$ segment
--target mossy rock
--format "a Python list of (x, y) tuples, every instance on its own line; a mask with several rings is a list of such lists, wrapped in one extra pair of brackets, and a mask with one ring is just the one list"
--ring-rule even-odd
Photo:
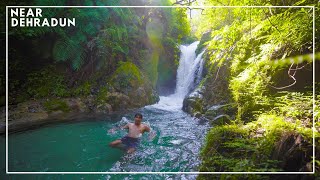
[(97, 93), (97, 97), (96, 99), (97, 103), (104, 103), (108, 102), (108, 96), (110, 92), (109, 92), (107, 87), (101, 87), (99, 90), (98, 95)]
[(76, 96), (87, 96), (91, 93), (91, 89), (92, 85), (89, 81), (87, 81), (77, 87), (73, 90), (73, 94)]
[(230, 116), (223, 114), (221, 115), (219, 115), (214, 118), (211, 122), (212, 125), (221, 125), (228, 124), (232, 121), (231, 120)]
[(205, 117), (212, 120), (215, 119), (216, 119), (216, 117), (222, 114), (228, 114), (226, 115), (231, 116), (235, 114), (236, 113), (236, 109), (235, 104), (226, 104), (222, 105), (214, 105), (209, 108), (208, 109), (205, 113)]
[(203, 113), (205, 111), (204, 106), (204, 101), (202, 93), (203, 89), (199, 88), (193, 92), (186, 98), (184, 99), (183, 104), (183, 108), (182, 106), (183, 111), (184, 111), (193, 115), (197, 112), (199, 113)]
[(133, 108), (142, 107), (148, 104), (156, 103), (159, 99), (158, 94), (154, 91), (153, 87), (148, 79), (144, 77), (144, 76), (138, 67), (134, 64), (130, 62), (121, 62), (120, 65), (111, 77), (109, 83), (114, 89), (114, 91), (108, 91), (107, 87), (106, 89), (101, 88), (98, 94), (97, 99), (98, 103), (107, 103), (111, 105), (113, 110), (117, 110), (127, 108)]
[(149, 97), (149, 103), (152, 104), (157, 103), (161, 100), (160, 99), (158, 92), (152, 89), (151, 92), (150, 96)]
[(199, 100), (189, 99), (186, 101), (183, 102), (187, 102), (188, 106), (184, 106), (183, 109), (186, 112), (192, 115), (192, 116), (196, 116), (194, 115), (198, 113), (202, 114), (203, 110), (202, 112), (202, 105), (200, 101)]
[(205, 43), (209, 41), (210, 39), (211, 41), (211, 31), (207, 31), (209, 32), (205, 32), (202, 36), (199, 44), (195, 52), (196, 52), (197, 55), (200, 54), (200, 53), (205, 46)]
[(118, 111), (116, 110), (122, 110), (126, 109), (130, 107), (130, 98), (124, 94), (116, 92), (112, 93), (111, 92), (108, 96), (108, 104), (110, 104), (112, 108), (112, 110)]
[(43, 104), (45, 108), (48, 112), (58, 111), (60, 110), (64, 112), (68, 112), (70, 111), (70, 107), (68, 106), (67, 102), (63, 101), (65, 100), (56, 99), (52, 99), (47, 101)]
[(103, 113), (108, 114), (113, 112), (112, 107), (110, 104), (104, 103), (105, 104), (101, 104), (97, 105), (96, 110), (95, 112), (98, 113)]
[(143, 83), (142, 75), (138, 67), (134, 64), (130, 62), (120, 62), (120, 66), (116, 69), (115, 73), (112, 75), (111, 79), (111, 83), (114, 87), (117, 90), (126, 94), (137, 87), (141, 86)]

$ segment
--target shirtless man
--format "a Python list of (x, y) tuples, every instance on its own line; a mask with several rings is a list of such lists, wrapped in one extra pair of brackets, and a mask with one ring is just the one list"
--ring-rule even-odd
[[(109, 144), (112, 147), (116, 147), (121, 144), (123, 144), (126, 146), (127, 152), (128, 153), (133, 153), (138, 145), (139, 145), (140, 139), (139, 139), (142, 135), (145, 132), (149, 132), (151, 131), (150, 127), (146, 125), (141, 123), (143, 116), (142, 118), (142, 114), (138, 113), (136, 113), (134, 118), (135, 122), (133, 123), (129, 123), (122, 127), (120, 128), (123, 129), (129, 129), (129, 131), (127, 135), (120, 139), (114, 141)], [(150, 137), (155, 135), (155, 133), (151, 132), (150, 135)], [(116, 129), (112, 129), (108, 131), (110, 132), (114, 132), (115, 130)]]

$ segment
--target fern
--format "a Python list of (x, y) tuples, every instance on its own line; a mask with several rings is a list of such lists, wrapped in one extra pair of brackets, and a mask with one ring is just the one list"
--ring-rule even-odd
[(53, 56), (54, 60), (59, 61), (57, 62), (61, 61), (65, 61), (69, 59), (70, 57), (70, 51), (72, 51), (73, 50), (67, 41), (61, 39), (57, 41), (54, 46), (53, 51)]
[(72, 39), (61, 39), (56, 42), (54, 47), (53, 50), (53, 56), (56, 61), (71, 61), (72, 65), (72, 68), (76, 70), (79, 70), (82, 64), (84, 63), (85, 55), (84, 49), (77, 41), (73, 40), (74, 38)]
[(80, 50), (72, 61), (72, 68), (76, 70), (80, 70), (81, 67), (84, 63), (84, 59), (85, 55), (84, 51)]

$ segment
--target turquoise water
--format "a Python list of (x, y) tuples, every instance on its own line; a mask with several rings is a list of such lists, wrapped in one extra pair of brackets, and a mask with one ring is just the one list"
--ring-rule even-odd
[[(88, 119), (84, 121), (71, 123), (55, 124), (24, 132), (9, 135), (9, 141), (8, 145), (9, 151), (9, 171), (24, 172), (28, 171), (49, 172), (61, 172), (65, 171), (72, 172), (178, 172), (184, 172), (197, 171), (200, 163), (198, 156), (208, 127), (208, 122), (202, 122), (189, 116), (180, 110), (176, 111), (169, 111), (152, 108), (143, 108), (137, 111), (144, 115), (144, 122), (151, 125), (157, 135), (153, 140), (149, 140), (147, 132), (143, 135), (140, 145), (135, 153), (130, 155), (119, 149), (110, 148), (108, 145), (111, 141), (122, 137), (126, 134), (126, 130), (120, 130), (113, 134), (106, 132), (113, 127), (126, 124), (125, 116), (132, 123), (134, 114), (126, 114), (115, 116), (105, 117), (93, 120)], [(21, 176), (15, 175), (13, 179), (35, 179), (35, 176), (42, 179), (79, 179), (80, 176), (83, 179), (112, 179), (116, 176), (108, 175), (51, 175), (47, 176), (33, 175), (27, 175)], [(144, 177), (148, 179), (154, 175), (121, 175), (117, 178), (129, 177), (129, 179), (134, 179)], [(181, 175), (161, 175), (156, 178), (165, 179), (175, 177), (181, 178)], [(4, 148), (5, 138), (1, 136), (1, 154), (5, 153)], [(2, 155), (1, 163), (1, 167), (4, 172), (5, 169), (5, 160)], [(195, 175), (182, 175), (190, 178), (194, 179)]]

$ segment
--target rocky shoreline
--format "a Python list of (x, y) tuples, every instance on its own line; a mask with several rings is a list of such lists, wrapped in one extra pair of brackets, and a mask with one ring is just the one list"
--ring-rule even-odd
[[(14, 133), (34, 129), (50, 124), (54, 123), (69, 122), (81, 121), (87, 119), (93, 119), (98, 117), (102, 117), (108, 114), (78, 113), (74, 112), (70, 113), (66, 113), (59, 111), (52, 113), (40, 113), (30, 114), (24, 118), (12, 120), (8, 120), (8, 133)], [(5, 117), (1, 119), (0, 128), (0, 134), (4, 134), (6, 131), (5, 112), (1, 115)]]
[[(87, 119), (93, 119), (100, 118), (107, 115), (111, 115), (130, 111), (143, 106), (157, 102), (158, 98), (148, 101), (144, 100), (144, 104), (137, 104), (131, 101), (135, 98), (130, 98), (123, 94), (115, 92), (108, 95), (110, 104), (105, 102), (100, 103), (96, 101), (97, 98), (91, 95), (84, 98), (67, 98), (45, 99), (31, 100), (14, 105), (9, 105), (8, 118), (8, 131), (11, 133), (33, 129), (47, 124), (64, 122), (79, 121)], [(4, 134), (6, 131), (6, 116), (5, 107), (2, 106), (0, 120), (0, 134)]]

